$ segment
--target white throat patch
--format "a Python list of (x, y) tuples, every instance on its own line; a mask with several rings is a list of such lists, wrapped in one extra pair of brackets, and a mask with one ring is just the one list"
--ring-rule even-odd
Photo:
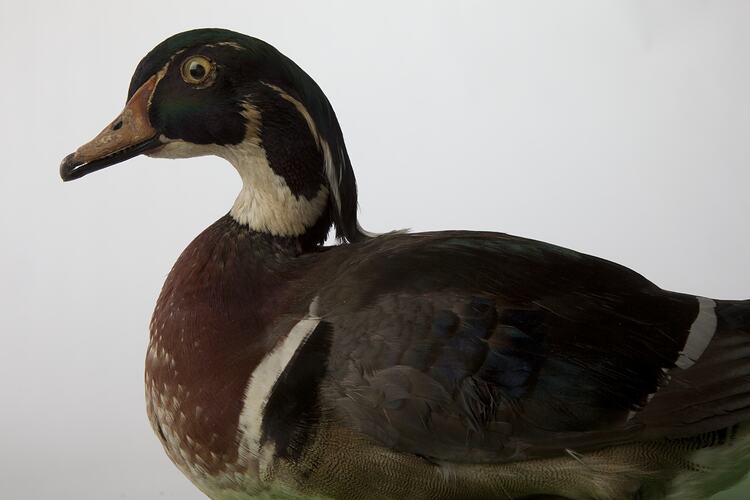
[(295, 236), (303, 234), (312, 227), (323, 212), (328, 202), (328, 189), (322, 186), (314, 198), (309, 200), (303, 196), (296, 197), (282, 178), (274, 173), (268, 165), (264, 152), (260, 150), (260, 156), (245, 157), (243, 161), (235, 165), (243, 181), (243, 186), (230, 212), (231, 216), (239, 223), (256, 231), (267, 232), (277, 236)]
[(303, 196), (298, 197), (293, 194), (283, 178), (272, 170), (260, 141), (259, 132), (261, 116), (258, 110), (246, 103), (243, 114), (248, 121), (246, 139), (239, 144), (223, 148), (222, 154), (237, 170), (243, 182), (243, 187), (232, 208), (230, 214), (236, 221), (257, 231), (267, 232), (279, 236), (294, 236), (302, 234), (315, 223), (324, 210), (328, 202), (328, 189), (323, 185), (314, 198), (309, 200)]

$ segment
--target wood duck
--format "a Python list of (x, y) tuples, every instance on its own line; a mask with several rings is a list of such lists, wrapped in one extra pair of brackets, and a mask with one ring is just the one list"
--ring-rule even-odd
[[(229, 161), (239, 172), (244, 185), (229, 213), (200, 234), (183, 252), (165, 282), (151, 322), (145, 377), (148, 416), (171, 461), (204, 493), (214, 499), (272, 498), (401, 499), (592, 499), (705, 498), (739, 480), (750, 466), (750, 301), (715, 300), (662, 290), (635, 272), (611, 262), (545, 243), (500, 233), (459, 231), (370, 235), (358, 225), (356, 180), (335, 113), (319, 86), (293, 62), (264, 41), (222, 29), (200, 29), (171, 36), (144, 57), (131, 79), (126, 108), (95, 138), (64, 159), (59, 170), (65, 182), (139, 155), (170, 158), (216, 155)], [(341, 244), (322, 245), (332, 226)]]

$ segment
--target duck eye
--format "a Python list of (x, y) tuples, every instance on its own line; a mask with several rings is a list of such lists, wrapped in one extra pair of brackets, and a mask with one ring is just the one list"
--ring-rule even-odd
[(185, 82), (192, 85), (199, 85), (201, 89), (209, 86), (212, 82), (212, 78), (214, 71), (214, 64), (208, 59), (202, 56), (195, 56), (187, 59), (183, 64), (181, 70), (182, 77)]

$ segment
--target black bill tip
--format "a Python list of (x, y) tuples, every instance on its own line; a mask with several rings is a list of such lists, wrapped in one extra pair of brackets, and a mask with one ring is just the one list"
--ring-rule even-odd
[(62, 161), (59, 168), (60, 176), (64, 182), (75, 180), (88, 174), (127, 160), (163, 145), (157, 135), (137, 144), (127, 147), (105, 156), (88, 161), (84, 161), (77, 157), (77, 153), (72, 153), (66, 156)]
[(59, 168), (60, 176), (64, 182), (76, 179), (86, 174), (82, 173), (80, 169), (76, 170), (79, 166), (83, 165), (83, 162), (75, 159), (75, 153), (71, 153), (64, 158), (61, 163)]

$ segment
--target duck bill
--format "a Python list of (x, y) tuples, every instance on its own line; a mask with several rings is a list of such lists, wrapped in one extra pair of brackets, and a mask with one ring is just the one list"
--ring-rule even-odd
[(60, 175), (63, 181), (74, 180), (90, 173), (121, 162), (154, 149), (162, 144), (155, 129), (151, 125), (148, 114), (149, 103), (157, 81), (156, 74), (138, 89), (126, 105), (123, 111), (91, 141), (78, 148), (75, 152), (65, 157), (60, 166)]

